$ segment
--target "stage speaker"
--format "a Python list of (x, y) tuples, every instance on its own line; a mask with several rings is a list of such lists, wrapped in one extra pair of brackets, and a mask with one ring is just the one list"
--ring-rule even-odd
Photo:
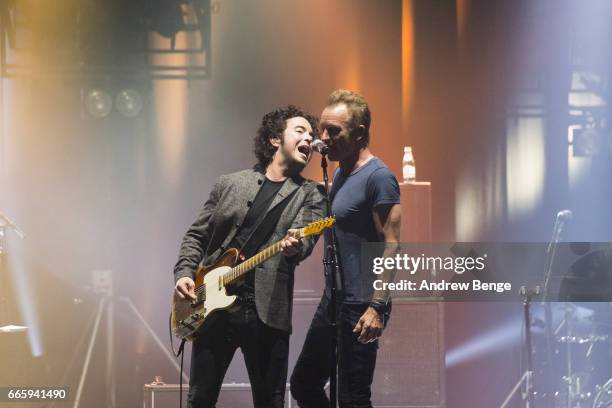
[[(444, 320), (443, 303), (418, 301), (408, 299), (396, 298), (393, 302), (393, 309), (390, 321), (381, 338), (372, 390), (372, 400), (375, 407), (380, 408), (403, 407), (418, 408), (441, 408), (445, 406), (444, 351), (444, 337), (443, 324)], [(308, 328), (319, 301), (317, 298), (303, 299), (296, 298), (294, 302), (293, 325), (294, 330), (290, 340), (289, 374), (291, 373), (303, 345)], [(295, 401), (291, 401), (295, 407)]]
[(436, 408), (445, 406), (444, 353), (443, 308), (442, 302), (418, 302), (402, 299), (394, 299), (391, 318), (380, 342), (372, 393), (373, 404), (378, 408), (391, 407), (421, 407)]

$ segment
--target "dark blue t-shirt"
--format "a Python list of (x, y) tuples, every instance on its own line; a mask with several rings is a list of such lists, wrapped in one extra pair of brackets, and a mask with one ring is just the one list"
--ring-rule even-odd
[[(374, 225), (372, 212), (375, 207), (384, 204), (396, 204), (400, 202), (400, 194), (399, 185), (395, 177), (384, 163), (378, 157), (373, 157), (364, 165), (347, 176), (342, 175), (339, 168), (335, 173), (330, 194), (332, 202), (332, 214), (336, 216), (336, 231), (339, 253), (343, 269), (345, 297), (345, 303), (370, 303), (374, 291), (372, 284), (375, 277), (370, 268), (361, 268), (360, 264), (362, 243), (380, 241)], [(331, 277), (327, 276), (325, 294), (330, 297)], [(326, 233), (326, 245), (328, 237)]]

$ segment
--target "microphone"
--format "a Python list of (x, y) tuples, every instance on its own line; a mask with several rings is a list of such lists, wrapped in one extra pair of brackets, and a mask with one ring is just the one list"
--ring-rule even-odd
[(546, 251), (547, 258), (546, 263), (546, 267), (544, 279), (543, 301), (548, 301), (549, 281), (552, 271), (553, 264), (555, 259), (557, 246), (561, 240), (564, 230), (565, 224), (573, 219), (573, 215), (572, 211), (568, 209), (558, 211), (553, 229), (553, 234)]
[(328, 153), (329, 147), (329, 146), (319, 139), (315, 139), (311, 144), (311, 149), (318, 152), (318, 153), (322, 155), (326, 155)]
[(572, 220), (573, 216), (573, 214), (571, 210), (566, 209), (558, 212), (557, 217), (560, 220), (564, 221), (568, 221)]

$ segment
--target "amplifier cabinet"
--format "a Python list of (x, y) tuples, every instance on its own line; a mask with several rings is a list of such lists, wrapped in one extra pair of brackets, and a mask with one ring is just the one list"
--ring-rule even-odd
[[(372, 391), (372, 403), (377, 408), (441, 408), (445, 406), (444, 326), (444, 306), (443, 302), (420, 301), (398, 297), (393, 299), (393, 308), (390, 321), (379, 342), (379, 347)], [(312, 297), (311, 299), (294, 299), (293, 327), (294, 331), (290, 341), (289, 373), (291, 373), (304, 342), (310, 321), (320, 300)]]
[(393, 301), (393, 308), (390, 321), (380, 340), (376, 368), (372, 390), (373, 405), (378, 408), (441, 408), (445, 406), (445, 374), (444, 358), (445, 354), (443, 325), (444, 321), (444, 306), (442, 302), (412, 301), (396, 297)]

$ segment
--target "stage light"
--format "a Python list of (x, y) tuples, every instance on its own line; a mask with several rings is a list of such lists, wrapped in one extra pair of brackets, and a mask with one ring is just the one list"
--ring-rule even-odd
[(546, 133), (545, 121), (543, 116), (525, 116), (509, 118), (506, 125), (506, 188), (508, 220), (514, 221), (530, 214), (541, 205), (544, 198), (547, 166)]
[(448, 351), (445, 358), (447, 368), (452, 367), (483, 356), (509, 347), (516, 344), (520, 343), (522, 330), (522, 316), (517, 314), (515, 318), (505, 322), (487, 332), (479, 334), (471, 340)]
[(27, 249), (22, 245), (20, 241), (13, 241), (7, 238), (7, 245), (9, 248), (11, 256), (7, 258), (7, 268), (11, 276), (12, 288), (14, 292), (20, 314), (23, 319), (24, 326), (27, 327), (26, 331), (32, 357), (39, 357), (43, 355), (43, 344), (41, 334), (40, 318), (38, 313), (39, 307), (37, 296), (21, 296), (17, 295), (31, 292), (35, 275), (30, 266), (24, 260), (29, 259)]
[(115, 104), (117, 111), (124, 116), (130, 118), (135, 117), (139, 115), (143, 108), (143, 101), (142, 97), (140, 93), (133, 89), (122, 89), (117, 95), (115, 100)]
[(98, 88), (93, 88), (85, 91), (83, 103), (88, 114), (94, 117), (99, 118), (103, 118), (109, 115), (112, 111), (113, 101), (110, 95), (106, 92)]
[[(119, 114), (123, 117), (130, 119), (138, 117), (142, 112), (146, 104), (145, 93), (147, 89), (145, 86), (139, 83), (115, 83), (120, 81), (108, 81), (108, 83), (98, 84), (84, 85), (81, 91), (82, 109), (83, 118), (108, 119)], [(116, 109), (116, 113), (112, 112)]]

